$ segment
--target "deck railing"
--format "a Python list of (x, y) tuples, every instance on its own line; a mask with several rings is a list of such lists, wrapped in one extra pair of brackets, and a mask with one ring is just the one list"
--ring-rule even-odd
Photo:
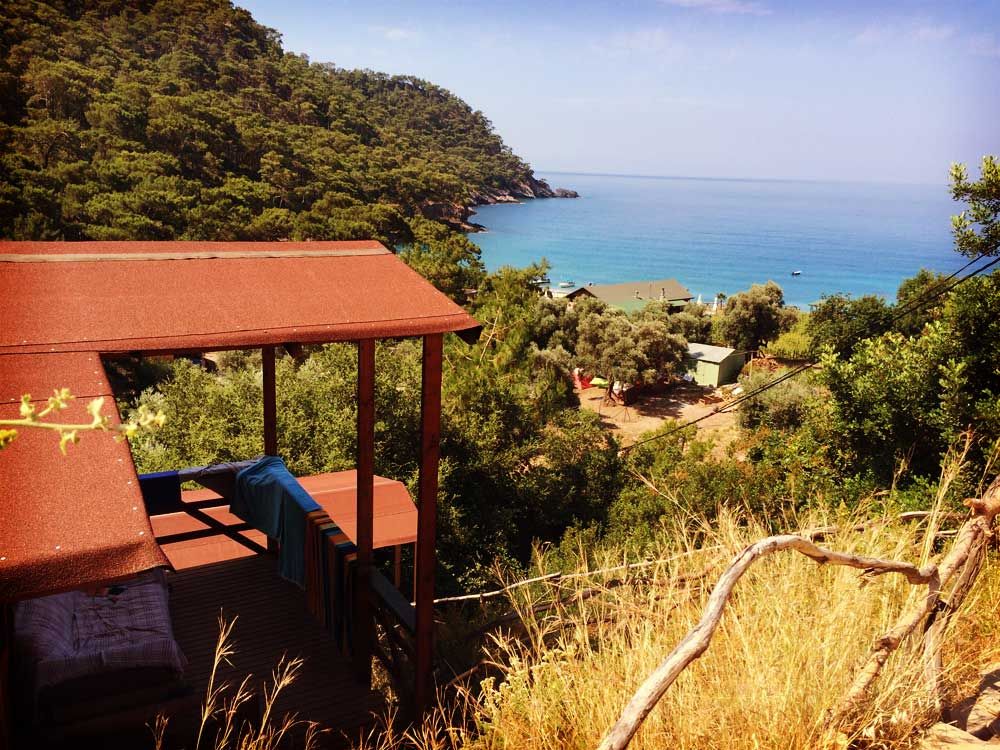
[(376, 625), (373, 653), (389, 674), (402, 706), (411, 706), (414, 687), (416, 612), (413, 606), (388, 579), (376, 570), (372, 570), (370, 584), (371, 609)]
[[(252, 461), (139, 476), (146, 497), (147, 509), (151, 515), (184, 512), (202, 524), (203, 528), (159, 535), (156, 540), (162, 545), (194, 541), (203, 538), (223, 535), (258, 554), (267, 554), (270, 550), (244, 535), (253, 527), (246, 523), (225, 523), (209, 515), (212, 510), (226, 507), (234, 496), (236, 472)], [(367, 593), (371, 653), (378, 659), (388, 674), (401, 706), (408, 708), (414, 706), (416, 687), (416, 608), (391, 580), (372, 567)], [(359, 569), (352, 544), (324, 543), (322, 570), (327, 571), (305, 587), (311, 611), (328, 630), (344, 656), (353, 661), (357, 659), (355, 594)], [(215, 492), (219, 496), (206, 499), (181, 501), (181, 482), (192, 480)], [(400, 569), (399, 551), (397, 547), (393, 560), (398, 584)]]

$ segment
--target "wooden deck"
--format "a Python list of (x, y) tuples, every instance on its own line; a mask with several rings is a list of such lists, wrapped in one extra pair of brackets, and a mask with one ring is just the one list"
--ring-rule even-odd
[(220, 611), (228, 619), (238, 617), (233, 632), (236, 651), (231, 666), (222, 668), (217, 678), (237, 684), (249, 673), (258, 692), (284, 653), (305, 660), (298, 680), (281, 694), (275, 708), (278, 717), (292, 711), (301, 719), (317, 722), (329, 731), (323, 745), (343, 745), (345, 733), (351, 737), (374, 722), (373, 715), (384, 707), (380, 695), (357, 684), (348, 664), (335, 647), (332, 638), (308, 613), (303, 592), (276, 574), (276, 558), (269, 555), (252, 555), (198, 567), (191, 567), (170, 575), (171, 603), (176, 638), (189, 661), (187, 676), (195, 691), (203, 696), (212, 667)]

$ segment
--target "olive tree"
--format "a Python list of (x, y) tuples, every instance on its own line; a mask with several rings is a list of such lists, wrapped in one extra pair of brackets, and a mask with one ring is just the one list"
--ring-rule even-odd
[(578, 323), (578, 338), (576, 344), (577, 365), (593, 373), (609, 379), (609, 390), (615, 381), (625, 384), (650, 383), (673, 373), (682, 361), (687, 349), (687, 342), (680, 334), (672, 333), (664, 322), (653, 320), (634, 321), (620, 311), (605, 310), (582, 316)]
[(780, 286), (771, 280), (764, 284), (753, 284), (748, 291), (741, 292), (728, 299), (723, 313), (717, 316), (713, 324), (713, 335), (719, 342), (736, 349), (745, 351), (756, 350), (782, 332), (791, 328), (797, 317), (795, 310), (784, 306), (783, 292)]

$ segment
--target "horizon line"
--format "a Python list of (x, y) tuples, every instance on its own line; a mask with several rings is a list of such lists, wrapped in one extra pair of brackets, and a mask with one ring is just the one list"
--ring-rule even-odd
[(818, 183), (865, 184), (882, 184), (932, 186), (937, 187), (948, 186), (947, 182), (938, 183), (934, 182), (914, 182), (902, 180), (880, 179), (869, 180), (859, 179), (834, 179), (779, 177), (731, 177), (684, 175), (670, 175), (572, 170), (550, 170), (533, 168), (533, 172), (537, 174), (590, 176), (599, 177), (653, 179), (662, 180), (722, 181), (733, 182), (785, 182)]

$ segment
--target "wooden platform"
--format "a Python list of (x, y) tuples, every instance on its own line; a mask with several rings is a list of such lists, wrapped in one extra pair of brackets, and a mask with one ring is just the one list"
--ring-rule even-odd
[(334, 745), (343, 743), (343, 733), (353, 736), (374, 722), (373, 715), (383, 708), (382, 696), (357, 684), (345, 659), (339, 654), (329, 634), (318, 625), (307, 610), (303, 592), (277, 575), (275, 558), (269, 555), (254, 555), (183, 570), (167, 576), (171, 587), (171, 605), (176, 637), (189, 661), (187, 677), (198, 694), (204, 694), (212, 667), (220, 611), (226, 619), (238, 618), (233, 633), (236, 651), (230, 667), (221, 668), (217, 678), (237, 684), (249, 673), (258, 692), (283, 653), (306, 659), (298, 680), (281, 695), (275, 707), (279, 716), (294, 711), (300, 719), (314, 721), (331, 731), (324, 744)]
[[(251, 528), (228, 510), (229, 501), (212, 490), (199, 489), (182, 491), (178, 511), (150, 516), (154, 536), (175, 569), (179, 570), (257, 554), (266, 548), (267, 540), (264, 534)], [(400, 482), (377, 476), (374, 480), (373, 509), (373, 549), (380, 549), (415, 543), (417, 528), (417, 510), (405, 486)], [(298, 477), (298, 481), (314, 500), (319, 503), (350, 539), (356, 543), (356, 495), (357, 471), (351, 470)]]

